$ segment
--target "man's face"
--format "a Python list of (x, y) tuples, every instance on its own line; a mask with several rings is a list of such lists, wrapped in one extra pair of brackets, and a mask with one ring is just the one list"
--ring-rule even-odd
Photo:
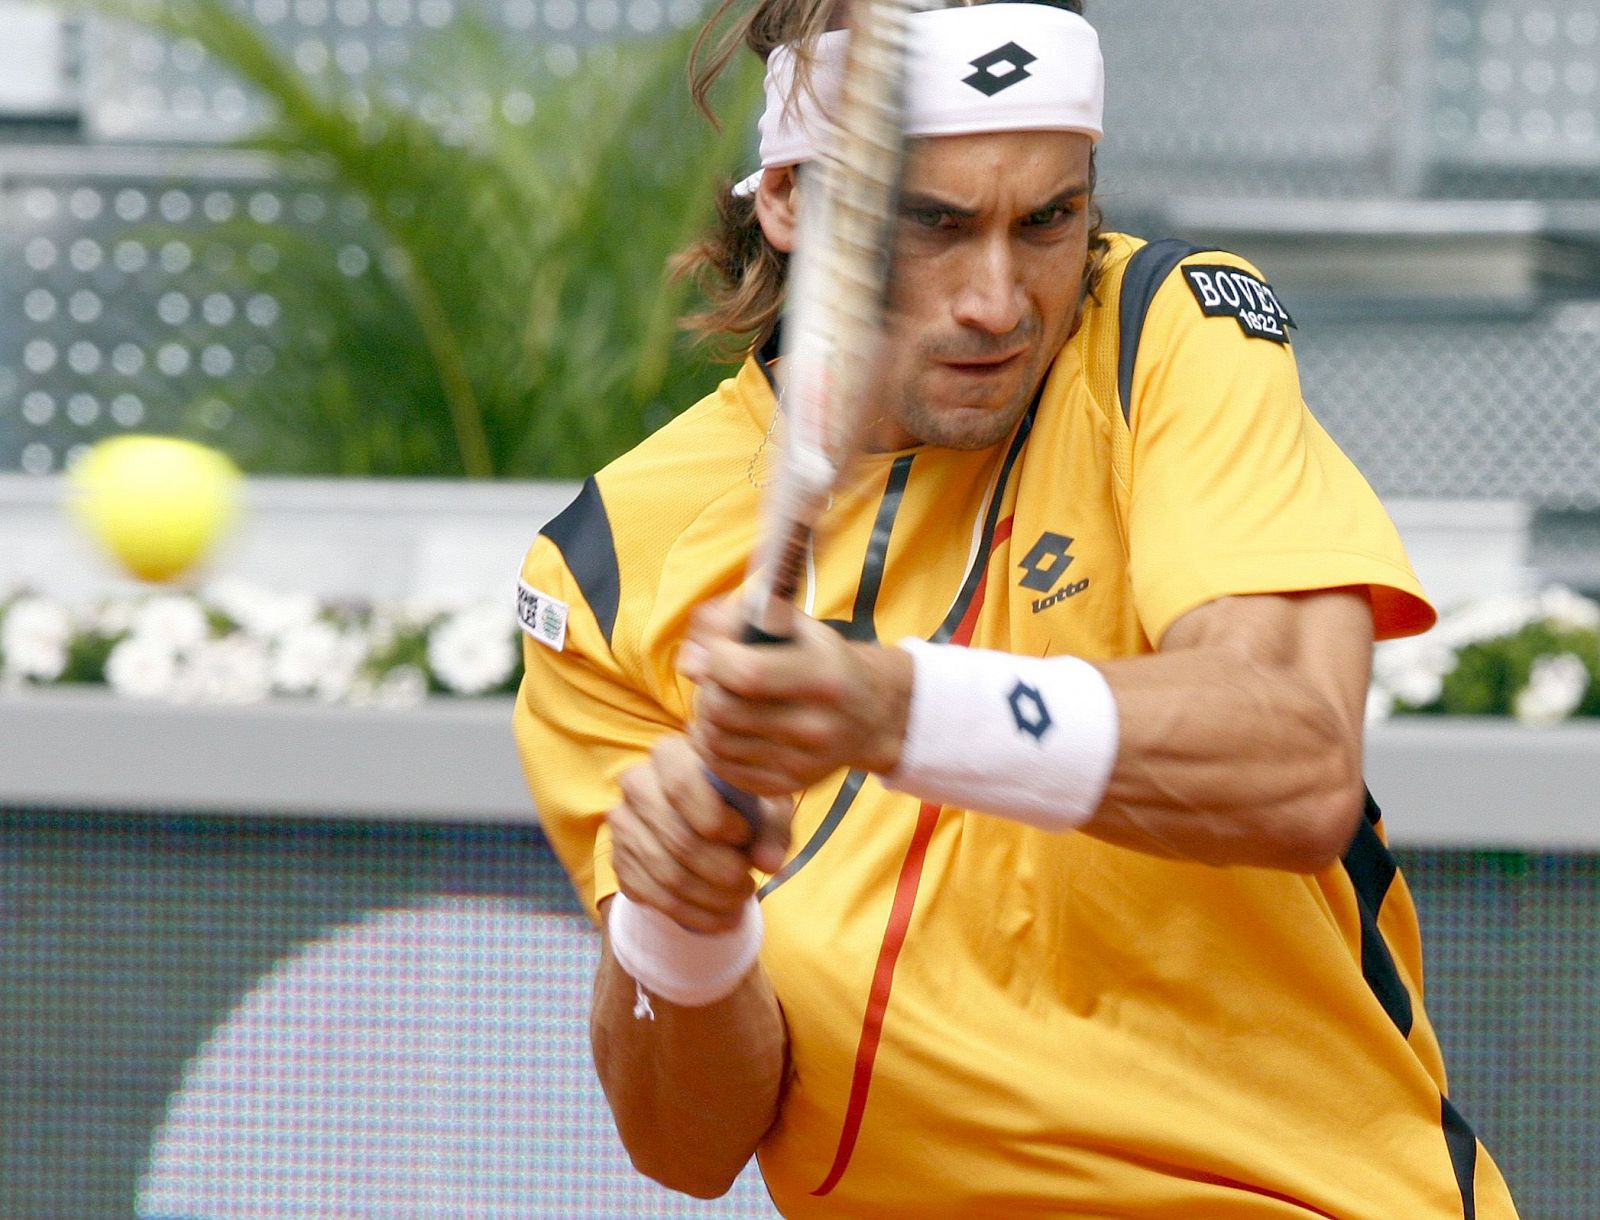
[(909, 156), (896, 242), (893, 299), (881, 369), (875, 388), (881, 415), (870, 428), (868, 445), (882, 451), (923, 443), (965, 450), (985, 448), (1003, 441), (1029, 406), (1052, 359), (1073, 330), (1080, 302), (1087, 251), (1091, 144), (1085, 135), (1067, 132), (1004, 132), (932, 138), (917, 142)]

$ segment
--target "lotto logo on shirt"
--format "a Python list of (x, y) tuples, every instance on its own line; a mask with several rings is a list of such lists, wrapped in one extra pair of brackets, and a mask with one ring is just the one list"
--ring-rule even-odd
[(1290, 340), (1286, 329), (1296, 326), (1270, 286), (1258, 278), (1238, 268), (1222, 265), (1187, 265), (1182, 267), (1183, 273), (1203, 313), (1209, 317), (1232, 316), (1246, 335), (1287, 345)]
[(1081, 592), (1090, 585), (1089, 578), (1083, 578), (1059, 588), (1062, 577), (1076, 559), (1069, 553), (1075, 539), (1069, 536), (1045, 531), (1018, 565), (1024, 573), (1018, 582), (1021, 587), (1048, 595), (1033, 600), (1031, 606), (1035, 615)]

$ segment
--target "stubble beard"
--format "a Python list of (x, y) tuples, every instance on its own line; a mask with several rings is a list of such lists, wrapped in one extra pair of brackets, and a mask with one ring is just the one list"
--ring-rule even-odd
[[(997, 446), (1009, 436), (1035, 399), (1055, 357), (1076, 330), (1082, 305), (1081, 298), (1069, 316), (1071, 321), (1063, 334), (1052, 336), (1014, 332), (997, 341), (962, 339), (955, 343), (931, 342), (919, 354), (923, 367), (932, 367), (944, 359), (976, 359), (1014, 347), (1020, 336), (1035, 344), (1028, 355), (1029, 367), (1011, 396), (1000, 405), (967, 407), (935, 401), (916, 378), (906, 382), (900, 389), (895, 417), (902, 428), (923, 444), (969, 452)], [(1042, 326), (1036, 315), (1025, 326), (1042, 333)]]

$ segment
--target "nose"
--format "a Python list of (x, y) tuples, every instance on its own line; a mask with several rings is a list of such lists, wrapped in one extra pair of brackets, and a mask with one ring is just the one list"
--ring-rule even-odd
[(1021, 324), (1027, 312), (1027, 300), (1020, 274), (1020, 266), (1009, 241), (997, 239), (983, 242), (973, 253), (968, 277), (957, 295), (954, 307), (955, 320), (963, 326), (998, 335), (1008, 334)]

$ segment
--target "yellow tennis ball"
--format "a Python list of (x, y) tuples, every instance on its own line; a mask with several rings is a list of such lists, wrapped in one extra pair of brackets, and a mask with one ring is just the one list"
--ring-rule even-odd
[(171, 581), (201, 560), (236, 516), (239, 473), (228, 457), (203, 445), (181, 439), (146, 435), (120, 435), (97, 443), (73, 468), (74, 510), (87, 529), (131, 574), (147, 582)]

